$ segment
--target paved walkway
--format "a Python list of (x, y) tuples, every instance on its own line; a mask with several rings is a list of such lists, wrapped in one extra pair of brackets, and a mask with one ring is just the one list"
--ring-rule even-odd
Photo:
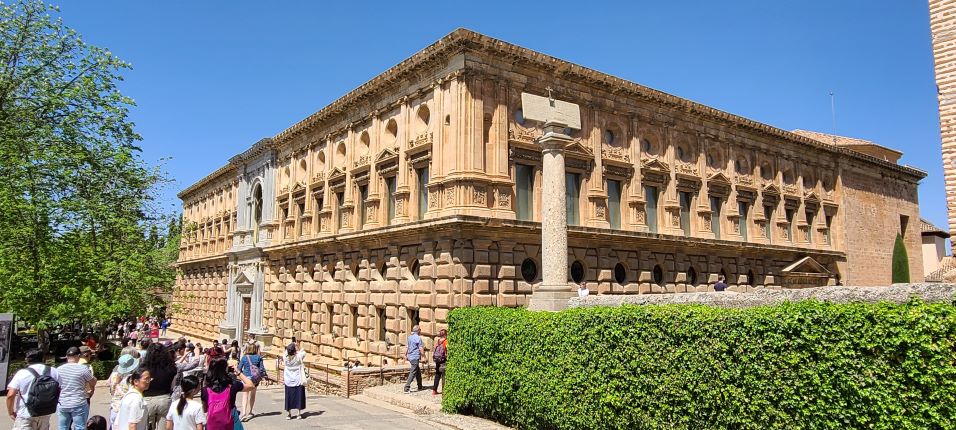
[[(306, 419), (287, 421), (283, 409), (283, 388), (279, 384), (259, 389), (255, 408), (258, 415), (244, 424), (246, 429), (255, 430), (287, 430), (291, 428), (308, 428), (349, 430), (353, 429), (386, 430), (437, 429), (446, 430), (454, 427), (427, 422), (424, 417), (419, 417), (407, 412), (401, 412), (381, 406), (372, 405), (335, 396), (318, 396), (310, 394), (307, 398), (307, 409), (304, 415)], [(98, 386), (91, 403), (91, 414), (108, 417), (108, 389), (102, 381)], [(51, 421), (51, 428), (57, 428), (55, 414)]]

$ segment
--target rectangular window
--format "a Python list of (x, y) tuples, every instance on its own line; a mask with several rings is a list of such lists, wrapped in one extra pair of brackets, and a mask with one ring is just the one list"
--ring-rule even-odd
[(658, 233), (658, 188), (651, 186), (645, 186), (644, 188), (646, 203), (646, 223), (648, 227), (648, 231), (651, 233)]
[(909, 216), (904, 215), (900, 215), (900, 233), (901, 237), (905, 238), (909, 219)]
[(304, 221), (302, 217), (305, 213), (305, 203), (306, 202), (302, 201), (297, 203), (298, 215), (297, 213), (299, 219), (297, 220), (298, 226), (297, 236), (302, 236), (304, 232)]
[(566, 173), (566, 199), (567, 221), (567, 225), (579, 225), (580, 221), (580, 217), (579, 208), (580, 204), (579, 199), (580, 192), (579, 185), (579, 175), (575, 173)]
[(787, 228), (786, 232), (788, 241), (793, 242), (793, 227), (794, 209), (785, 209), (785, 215), (787, 223)]
[(427, 187), (429, 171), (427, 167), (424, 168), (416, 169), (417, 175), (418, 201), (418, 208), (417, 215), (419, 220), (424, 219), (424, 217), (428, 207), (428, 192)]
[(385, 179), (387, 191), (386, 206), (387, 204), (386, 213), (387, 219), (385, 223), (390, 226), (395, 216), (395, 207), (396, 177), (393, 176)]
[(420, 324), (419, 310), (417, 309), (406, 308), (406, 322), (407, 326), (406, 328), (406, 332), (411, 333), (413, 327)]
[(746, 242), (748, 241), (748, 235), (749, 217), (748, 219), (749, 206), (747, 202), (740, 201), (738, 202), (739, 222), (739, 227), (740, 231), (741, 241)]
[(386, 341), (386, 310), (383, 308), (376, 308), (376, 312), (378, 333), (378, 341)]
[(720, 239), (721, 235), (720, 225), (721, 213), (721, 199), (718, 197), (710, 197), (711, 213), (711, 228), (714, 234), (716, 239)]
[[(315, 212), (317, 213), (322, 211), (324, 207), (324, 195), (320, 194), (315, 196)], [(315, 230), (315, 234), (322, 231), (321, 221), (322, 217), (317, 215), (314, 216)]]
[(358, 229), (362, 229), (367, 222), (366, 206), (366, 200), (368, 197), (368, 185), (363, 185), (359, 187), (359, 201), (357, 206), (359, 213), (359, 222)]
[(519, 220), (532, 221), (533, 219), (534, 167), (520, 164), (515, 164), (516, 178), (516, 202), (517, 216)]
[(336, 219), (337, 224), (336, 226), (336, 230), (340, 230), (345, 224), (344, 222), (345, 212), (341, 210), (342, 205), (344, 205), (344, 192), (337, 192), (336, 195), (336, 206), (337, 210)]
[(613, 180), (608, 180), (607, 184), (608, 190), (608, 219), (611, 229), (621, 229), (621, 182)]
[(814, 213), (808, 209), (805, 213), (806, 218), (806, 222), (808, 225), (808, 232), (807, 237), (808, 243), (813, 244), (814, 229), (813, 225), (814, 217)]
[(358, 306), (350, 306), (350, 314), (351, 319), (349, 328), (351, 337), (358, 337), (358, 321), (359, 313)]
[(764, 227), (764, 234), (768, 241), (768, 243), (772, 243), (773, 233), (773, 214), (774, 210), (773, 206), (766, 205), (768, 206), (764, 206), (764, 216), (766, 220)]
[(831, 238), (832, 222), (833, 218), (832, 215), (827, 214), (825, 217), (826, 230), (824, 239), (827, 245), (831, 245)]
[(680, 216), (679, 220), (680, 224), (680, 229), (682, 230), (685, 237), (690, 237), (690, 212), (692, 201), (692, 197), (690, 192), (679, 192)]

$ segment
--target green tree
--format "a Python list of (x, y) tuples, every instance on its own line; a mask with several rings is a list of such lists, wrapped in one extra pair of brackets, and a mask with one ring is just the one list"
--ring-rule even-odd
[(148, 232), (167, 219), (153, 207), (156, 188), (166, 180), (159, 169), (144, 163), (134, 143), (140, 139), (127, 115), (134, 100), (121, 94), (116, 85), (122, 80), (121, 71), (131, 68), (106, 49), (86, 44), (74, 30), (67, 28), (56, 15), (59, 10), (40, 1), (23, 0), (10, 4), (0, 3), (0, 178), (0, 260), (0, 310), (13, 312), (26, 321), (43, 329), (59, 323), (77, 320), (90, 323), (144, 311), (153, 302), (157, 292), (170, 289), (174, 275), (164, 248), (165, 240), (150, 239)]
[(902, 236), (898, 234), (895, 240), (892, 257), (892, 283), (906, 283), (910, 282), (909, 264), (908, 255)]

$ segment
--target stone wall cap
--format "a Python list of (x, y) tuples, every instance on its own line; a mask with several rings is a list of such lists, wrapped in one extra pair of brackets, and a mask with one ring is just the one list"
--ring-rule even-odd
[(735, 308), (762, 306), (806, 300), (816, 300), (835, 303), (877, 303), (881, 302), (904, 303), (915, 297), (925, 302), (952, 302), (956, 297), (956, 284), (926, 283), (909, 283), (878, 287), (846, 286), (833, 286), (799, 289), (759, 289), (752, 292), (742, 293), (726, 291), (722, 292), (671, 293), (663, 294), (613, 295), (593, 295), (583, 298), (575, 297), (569, 300), (569, 308), (582, 307), (636, 305), (693, 304), (718, 307)]

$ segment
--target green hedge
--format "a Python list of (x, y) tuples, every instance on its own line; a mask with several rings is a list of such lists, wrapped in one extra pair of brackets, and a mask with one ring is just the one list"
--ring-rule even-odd
[(951, 304), (832, 304), (811, 301), (755, 308), (726, 309), (692, 305), (640, 306), (573, 309), (557, 313), (500, 308), (458, 308), (449, 316), (449, 359), (443, 405), (447, 411), (483, 416), (520, 429), (837, 429), (854, 428), (901, 429), (956, 428), (956, 308)]

